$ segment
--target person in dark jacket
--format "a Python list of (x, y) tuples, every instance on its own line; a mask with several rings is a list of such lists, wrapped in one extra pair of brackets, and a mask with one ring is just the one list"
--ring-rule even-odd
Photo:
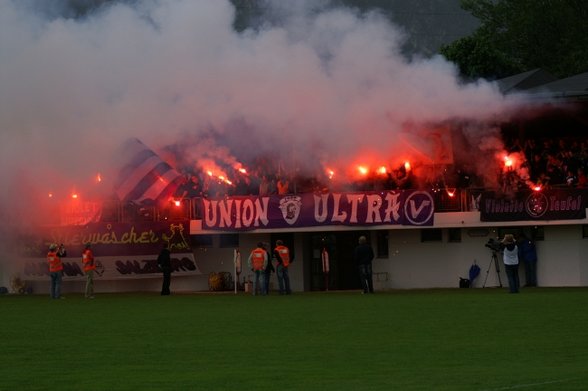
[(374, 253), (372, 247), (368, 244), (365, 236), (361, 236), (359, 239), (358, 244), (354, 251), (354, 260), (358, 267), (362, 286), (364, 295), (366, 293), (374, 293), (373, 285), (372, 268), (372, 261), (374, 257)]
[(170, 295), (171, 271), (172, 271), (171, 264), (171, 257), (168, 243), (164, 243), (159, 255), (157, 259), (157, 263), (159, 268), (163, 274), (163, 281), (162, 286), (161, 295)]
[[(271, 274), (275, 272), (275, 269), (272, 263), (272, 261), (268, 260), (267, 264), (264, 270), (264, 281), (263, 281), (265, 294), (269, 294), (269, 291)], [(264, 243), (263, 247), (266, 252), (267, 252), (269, 257), (269, 253), (268, 251), (269, 245), (268, 245)]]
[(525, 269), (526, 287), (537, 287), (537, 255), (535, 243), (525, 235), (521, 233), (521, 235), (518, 247), (519, 247), (519, 259), (523, 262)]

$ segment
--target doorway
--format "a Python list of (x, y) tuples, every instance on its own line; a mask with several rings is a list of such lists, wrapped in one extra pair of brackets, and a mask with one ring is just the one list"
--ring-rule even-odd
[[(353, 253), (358, 241), (359, 236), (363, 235), (369, 238), (368, 233), (361, 231), (347, 231), (343, 232), (334, 232), (314, 233), (310, 234), (307, 247), (310, 260), (310, 291), (325, 291), (328, 285), (328, 290), (350, 290), (361, 289), (357, 268), (353, 259)], [(329, 262), (329, 272), (327, 277), (323, 271), (323, 261), (322, 256), (323, 248), (327, 250)]]

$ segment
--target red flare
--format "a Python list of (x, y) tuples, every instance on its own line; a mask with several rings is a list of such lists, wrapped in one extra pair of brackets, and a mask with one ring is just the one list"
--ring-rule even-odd
[(333, 178), (335, 174), (335, 172), (331, 169), (327, 168), (326, 171), (327, 176), (329, 179), (333, 179)]

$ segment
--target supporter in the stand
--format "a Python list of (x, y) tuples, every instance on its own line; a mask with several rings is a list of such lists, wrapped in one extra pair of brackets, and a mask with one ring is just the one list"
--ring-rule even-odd
[(187, 174), (176, 192), (176, 197), (184, 199), (187, 198), (193, 198), (202, 196), (202, 190), (200, 184), (200, 180), (196, 174)]
[(246, 195), (250, 194), (250, 180), (248, 176), (238, 176), (235, 182), (235, 194), (238, 195)]
[(209, 188), (209, 197), (213, 199), (220, 199), (224, 198), (227, 194), (228, 190), (227, 184), (223, 181), (222, 181), (215, 179), (211, 181), (211, 184)]
[(249, 184), (248, 182), (249, 189), (247, 193), (250, 195), (258, 195), (259, 193), (260, 181), (259, 177), (256, 173), (252, 173), (249, 179)]
[(556, 185), (565, 183), (565, 173), (561, 173), (561, 168), (559, 162), (555, 159), (551, 159), (551, 162), (548, 162), (545, 174), (550, 178), (550, 182), (552, 185)]
[(202, 189), (199, 177), (195, 174), (192, 174), (190, 178), (190, 182), (188, 184), (188, 192), (187, 196), (190, 198), (199, 197), (202, 195)]
[(407, 173), (403, 166), (402, 168), (394, 171), (395, 176), (395, 181), (399, 189), (406, 189), (407, 184), (408, 180)]
[(580, 188), (586, 188), (588, 185), (588, 179), (583, 168), (581, 167), (580, 166), (577, 170), (577, 187)]
[(532, 159), (529, 163), (530, 171), (530, 176), (532, 180), (537, 180), (541, 174), (545, 171), (546, 163), (546, 161), (545, 161), (540, 153), (534, 153), (536, 154), (532, 155)]
[(279, 176), (277, 182), (276, 181), (277, 193), (279, 195), (286, 195), (290, 193), (289, 187), (289, 183), (288, 179), (283, 177), (284, 176)]
[(187, 194), (188, 190), (189, 176), (188, 174), (183, 174), (182, 177), (177, 189), (176, 190), (174, 194), (174, 197), (184, 199)]
[(275, 185), (273, 181), (269, 175), (265, 174), (261, 176), (261, 181), (259, 184), (259, 195), (262, 196), (267, 196), (273, 194), (275, 194)]
[(261, 181), (259, 185), (259, 190), (258, 194), (261, 196), (267, 196), (271, 194), (271, 183), (267, 175), (263, 175), (261, 179)]
[(211, 178), (209, 175), (204, 175), (204, 178), (202, 184), (202, 189), (201, 193), (203, 197), (208, 198), (211, 194), (210, 188), (212, 179)]
[(503, 173), (500, 177), (501, 189), (502, 193), (507, 194), (513, 195), (517, 192), (518, 188), (518, 178), (515, 172), (510, 170)]
[(525, 140), (523, 149), (527, 160), (531, 160), (535, 155), (540, 154), (540, 152), (536, 142), (536, 140), (530, 138)]
[(547, 189), (551, 188), (551, 183), (550, 178), (546, 173), (541, 173), (539, 176), (538, 180), (537, 178), (537, 184), (543, 189)]
[(572, 171), (568, 169), (567, 172), (565, 182), (566, 180), (566, 185), (569, 187), (575, 187), (577, 184), (577, 179), (573, 172)]

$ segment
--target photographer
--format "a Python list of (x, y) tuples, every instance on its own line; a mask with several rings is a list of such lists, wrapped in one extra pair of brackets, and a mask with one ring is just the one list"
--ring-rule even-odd
[(67, 252), (63, 243), (59, 245), (57, 249), (57, 254), (58, 256), (64, 258), (62, 257), (67, 257)]
[(47, 254), (47, 260), (49, 268), (49, 272), (51, 281), (50, 289), (51, 299), (61, 299), (65, 298), (61, 295), (61, 288), (63, 269), (63, 264), (61, 260), (61, 257), (65, 256), (65, 250), (63, 245), (57, 246), (59, 245), (53, 243), (49, 245), (49, 250)]
[(519, 293), (519, 284), (520, 286), (518, 271), (519, 263), (518, 252), (518, 248), (515, 242), (513, 234), (505, 234), (504, 238), (501, 242), (503, 249), (503, 260), (505, 267), (505, 269), (509, 283), (509, 287), (510, 293)]
[(489, 248), (493, 251), (495, 252), (499, 252), (503, 250), (504, 246), (501, 242), (491, 237), (485, 245), (485, 247)]

